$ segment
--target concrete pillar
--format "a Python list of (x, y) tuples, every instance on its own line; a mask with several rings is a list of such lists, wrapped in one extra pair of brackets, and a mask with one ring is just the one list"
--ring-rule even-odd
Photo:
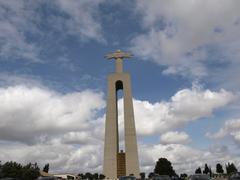
[(117, 112), (116, 91), (114, 78), (115, 77), (110, 75), (108, 78), (108, 91), (107, 104), (107, 108), (105, 126), (105, 136), (104, 157), (104, 163), (103, 168), (104, 174), (107, 178), (111, 178), (112, 179), (116, 178), (117, 170), (117, 163), (118, 143), (118, 125), (117, 116), (118, 118)]
[[(139, 177), (140, 170), (139, 169), (139, 165), (137, 145), (136, 129), (135, 128), (134, 115), (132, 97), (131, 88), (130, 75), (126, 73), (120, 73), (119, 72), (109, 75), (108, 80), (108, 88), (107, 109), (105, 127), (105, 136), (104, 159), (104, 174), (106, 178), (117, 179), (117, 155), (119, 151), (118, 126), (118, 122), (117, 95), (116, 97), (118, 88), (122, 88), (124, 96), (124, 119), (125, 141), (125, 157), (126, 175), (134, 174), (137, 177)], [(122, 86), (115, 87), (118, 81), (122, 82)]]
[(120, 58), (117, 58), (116, 61), (116, 72), (118, 73), (122, 73), (123, 72), (123, 68), (122, 61), (124, 61)]
[(125, 76), (125, 80), (123, 84), (124, 96), (124, 120), (125, 138), (125, 142), (126, 170), (126, 175), (134, 174), (134, 176), (139, 177), (140, 170), (139, 169), (138, 151), (137, 144), (136, 130), (135, 127), (134, 114), (132, 98), (131, 87), (130, 77), (127, 73)]

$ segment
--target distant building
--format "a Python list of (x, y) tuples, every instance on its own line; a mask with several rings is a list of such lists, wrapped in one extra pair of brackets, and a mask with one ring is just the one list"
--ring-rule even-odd
[(53, 177), (53, 174), (50, 174), (43, 171), (40, 171), (40, 176), (45, 177)]

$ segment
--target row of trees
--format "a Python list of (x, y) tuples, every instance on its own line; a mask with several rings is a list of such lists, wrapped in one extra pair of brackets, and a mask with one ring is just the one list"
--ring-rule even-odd
[[(3, 164), (2, 165), (0, 160), (0, 178), (8, 178), (8, 177), (21, 179), (24, 180), (36, 180), (40, 175), (40, 170), (37, 164), (38, 163), (31, 164), (33, 163), (28, 163), (28, 164), (24, 166), (19, 163), (11, 161), (7, 162)], [(49, 169), (49, 164), (46, 164), (43, 169), (44, 172), (48, 173)]]
[[(172, 177), (173, 176), (177, 176), (179, 177), (176, 173), (172, 166), (171, 162), (169, 161), (165, 158), (160, 158), (156, 163), (154, 170), (154, 172), (149, 173), (148, 177), (151, 178), (155, 174), (164, 175), (168, 175)], [(209, 165), (205, 164), (204, 168), (202, 171), (201, 167), (198, 167), (195, 172), (197, 174), (209, 174), (211, 177), (213, 173), (211, 168)], [(226, 174), (230, 174), (238, 172), (238, 171), (234, 163), (227, 163), (226, 165), (225, 163)], [(223, 166), (219, 163), (217, 164), (216, 165), (216, 173), (221, 174), (225, 173), (224, 172)], [(185, 174), (180, 174), (180, 177), (180, 178), (185, 179), (188, 175), (184, 173)], [(144, 175), (145, 177), (145, 174)]]
[(10, 177), (14, 178), (18, 178), (22, 180), (34, 180), (39, 177), (40, 173), (39, 172), (39, 168), (37, 164), (38, 163), (32, 164), (30, 163), (24, 166), (16, 162), (15, 162), (9, 161), (11, 162), (7, 162), (2, 165), (0, 161), (0, 178), (6, 178)]
[[(24, 166), (19, 163), (11, 161), (3, 164), (2, 165), (0, 160), (0, 178), (9, 178), (9, 177), (13, 178), (17, 178), (21, 180), (36, 180), (40, 175), (40, 170), (37, 164), (38, 163), (31, 164), (33, 163), (30, 163)], [(87, 179), (91, 180), (98, 179), (103, 179), (106, 177), (102, 174), (95, 173), (93, 174), (88, 172), (84, 174), (80, 174), (78, 175), (82, 178), (80, 179)], [(46, 163), (42, 170), (47, 173), (49, 172), (49, 162), (47, 165)]]
[[(152, 172), (148, 174), (148, 178), (150, 178), (154, 176), (156, 174), (162, 175), (177, 176), (177, 175), (171, 164), (172, 163), (165, 158), (160, 158), (157, 162), (155, 167), (154, 172)], [(87, 179), (91, 180), (96, 179), (104, 179), (105, 177), (104, 175), (95, 173), (93, 174), (89, 173), (83, 174), (79, 174), (77, 175), (81, 177), (81, 179)], [(143, 172), (141, 172), (140, 175), (141, 179), (145, 179), (146, 178), (146, 174)], [(185, 173), (183, 176), (187, 176)]]
[[(199, 166), (195, 171), (196, 174), (210, 174), (211, 177), (213, 173), (212, 174), (212, 170), (211, 167), (206, 164), (205, 164), (203, 172)], [(235, 163), (228, 163), (225, 165), (226, 173), (226, 174), (230, 174), (234, 173), (238, 171), (235, 165), (233, 164)], [(219, 163), (217, 163), (216, 166), (216, 173), (221, 174), (225, 173), (224, 172), (223, 166)]]
[[(11, 162), (7, 162), (2, 165), (0, 160), (0, 178), (4, 178), (9, 177), (17, 178), (25, 180), (34, 180), (41, 175), (39, 170), (40, 170), (37, 164), (38, 163), (31, 164), (33, 163), (30, 163), (24, 166), (18, 163), (10, 161)], [(148, 174), (148, 178), (152, 177), (156, 174), (162, 175), (177, 176), (179, 177), (173, 168), (173, 167), (170, 161), (169, 161), (165, 158), (160, 158), (156, 163), (154, 170), (154, 171)], [(80, 179), (87, 179), (91, 180), (96, 179), (103, 179), (106, 177), (102, 174), (94, 173), (93, 174), (88, 172), (84, 174), (80, 174), (78, 175), (82, 178)], [(210, 166), (206, 164), (205, 164), (203, 171), (199, 166), (194, 173), (198, 174), (208, 174), (212, 177), (212, 170)], [(226, 165), (225, 163), (226, 174), (229, 174), (234, 173), (238, 171), (236, 167), (233, 163), (227, 163)], [(225, 173), (224, 172), (223, 166), (219, 163), (217, 164), (216, 165), (216, 173), (221, 174)], [(43, 169), (44, 172), (48, 173), (49, 169), (49, 164), (46, 164)], [(145, 179), (146, 174), (143, 171), (141, 174), (140, 172), (141, 179)], [(180, 178), (184, 179), (189, 175), (185, 174), (182, 174), (181, 173)]]
[(82, 179), (94, 180), (95, 179), (103, 179), (106, 177), (102, 174), (95, 173), (93, 174), (88, 172), (84, 174), (81, 173), (77, 175)]

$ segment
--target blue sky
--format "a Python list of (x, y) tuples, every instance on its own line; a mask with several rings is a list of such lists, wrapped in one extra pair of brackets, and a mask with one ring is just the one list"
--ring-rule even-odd
[[(218, 163), (233, 162), (240, 168), (239, 150), (240, 140), (239, 97), (240, 33), (240, 15), (239, 11), (240, 3), (236, 0), (222, 1), (216, 0), (196, 1), (188, 0), (183, 2), (179, 0), (154, 0), (149, 2), (132, 0), (123, 2), (116, 0), (83, 0), (79, 1), (69, 0), (38, 0), (34, 1), (20, 0), (0, 0), (0, 101), (2, 102), (0, 110), (0, 160), (5, 161), (12, 160), (25, 163), (30, 162), (38, 162), (40, 166), (50, 162), (51, 172), (102, 172), (104, 125), (107, 89), (107, 75), (114, 71), (114, 62), (103, 58), (108, 53), (120, 49), (134, 53), (134, 58), (124, 61), (124, 70), (131, 74), (134, 99), (135, 116), (138, 138), (141, 171), (151, 172), (157, 158), (166, 157), (172, 162), (174, 167), (179, 173), (184, 172), (191, 173), (199, 166), (209, 163), (213, 167)], [(122, 126), (122, 107), (119, 108), (120, 130)]]

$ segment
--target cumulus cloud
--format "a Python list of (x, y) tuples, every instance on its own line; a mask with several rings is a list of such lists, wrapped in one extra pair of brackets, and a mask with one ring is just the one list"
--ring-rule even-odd
[(31, 162), (37, 162), (41, 169), (46, 163), (50, 163), (50, 171), (55, 173), (60, 172), (78, 173), (83, 172), (102, 172), (102, 166), (101, 166), (103, 150), (103, 144), (100, 143), (96, 145), (88, 144), (83, 145), (85, 146), (74, 146), (70, 144), (64, 144), (57, 139), (55, 139), (50, 142), (46, 143), (37, 144), (30, 146), (24, 144), (14, 143), (9, 142), (7, 143), (0, 141), (1, 148), (0, 149), (0, 158), (2, 162), (11, 161), (9, 160), (20, 162), (25, 164)]
[(32, 87), (23, 85), (4, 87), (0, 88), (0, 97), (1, 101), (0, 114), (0, 158), (3, 162), (12, 160), (23, 163), (37, 162), (41, 168), (47, 163), (50, 163), (52, 172), (72, 172), (76, 173), (83, 172), (101, 172), (102, 168), (101, 164), (103, 151), (103, 141), (104, 121), (100, 111), (105, 107), (105, 103), (102, 93), (91, 90), (85, 90), (81, 92), (77, 92), (64, 94), (60, 94), (46, 88), (36, 86)]
[(240, 119), (233, 119), (225, 121), (224, 125), (223, 126), (218, 132), (214, 133), (206, 133), (206, 136), (210, 138), (217, 139), (222, 138), (228, 135), (232, 137), (235, 141), (236, 143), (240, 144)]
[(168, 74), (173, 74), (190, 75), (196, 77), (201, 77), (214, 73), (220, 74), (217, 68), (222, 67), (221, 70), (226, 70), (226, 73), (230, 76), (230, 69), (239, 66), (239, 46), (240, 42), (239, 38), (240, 27), (239, 23), (240, 15), (238, 8), (240, 5), (238, 1), (232, 0), (228, 1), (220, 0), (194, 1), (188, 0), (183, 2), (172, 0), (167, 1), (161, 0), (155, 0), (150, 2), (140, 1), (136, 1), (137, 11), (142, 17), (142, 25), (146, 33), (137, 35), (132, 41), (132, 51), (144, 59), (153, 61), (166, 67), (163, 73)]
[(105, 107), (105, 103), (101, 94), (90, 90), (86, 90), (82, 92), (71, 93), (67, 94), (59, 94), (53, 91), (36, 87), (14, 86), (16, 87), (0, 88), (1, 109), (0, 114), (1, 121), (0, 124), (0, 136), (2, 140), (18, 141), (29, 144), (37, 143), (40, 141), (44, 141), (52, 135), (58, 135), (66, 133), (73, 132), (65, 135), (65, 139), (77, 138), (79, 135), (74, 136), (74, 132), (83, 131), (90, 129), (99, 124), (99, 120), (97, 119), (96, 114), (99, 110)]
[(163, 144), (185, 144), (191, 141), (190, 137), (189, 136), (189, 135), (184, 132), (172, 131), (165, 133), (161, 135), (160, 142)]
[(192, 89), (185, 89), (179, 90), (176, 94), (171, 97), (170, 101), (166, 102), (164, 101), (153, 103), (146, 101), (134, 100), (134, 107), (136, 124), (137, 132), (141, 135), (147, 135), (160, 134), (173, 129), (180, 127), (185, 124), (190, 122), (195, 121), (201, 118), (208, 117), (212, 115), (215, 109), (222, 107), (226, 105), (234, 100), (234, 94), (225, 90), (221, 90), (217, 92), (209, 90), (204, 90), (198, 87), (192, 87)]
[(161, 157), (165, 157), (172, 162), (174, 168), (177, 172), (178, 173), (182, 173), (184, 172), (190, 174), (194, 173), (195, 169), (200, 166), (201, 167), (203, 167), (205, 163), (209, 164), (211, 167), (215, 167), (216, 163), (220, 163), (224, 164), (226, 162), (233, 162), (239, 167), (240, 164), (238, 164), (239, 160), (240, 160), (238, 155), (232, 154), (227, 151), (214, 151), (206, 149), (205, 150), (201, 150), (190, 147), (185, 145), (179, 144), (172, 144), (164, 145), (160, 144), (157, 144), (153, 145), (142, 145), (140, 148), (140, 159), (142, 166), (142, 171), (151, 172), (154, 168), (155, 163), (157, 159)]
[[(70, 172), (74, 173), (85, 172), (102, 172), (103, 150), (103, 143), (95, 144), (97, 145), (87, 144), (80, 146), (74, 146), (70, 144), (63, 144), (59, 139), (55, 139), (50, 142), (41, 144), (37, 144), (30, 146), (24, 144), (14, 143), (5, 143), (0, 141), (1, 148), (0, 151), (0, 160), (5, 161), (11, 160), (24, 163), (33, 162), (38, 162), (39, 166), (42, 167), (48, 162), (50, 163), (50, 172)], [(141, 171), (145, 172), (149, 172), (153, 171), (156, 160), (161, 157), (165, 157), (172, 162), (174, 169), (179, 173), (185, 172), (189, 174), (193, 173), (197, 167), (202, 166), (206, 163), (210, 164), (211, 167), (215, 167), (216, 163), (234, 162), (239, 167), (239, 156), (230, 153), (226, 147), (221, 146), (211, 147), (211, 149), (199, 150), (186, 145), (178, 144), (170, 144), (166, 145), (160, 144), (139, 144), (139, 152), (141, 167)], [(215, 148), (220, 150), (211, 150)]]
[[(103, 145), (104, 123), (105, 116), (102, 111), (105, 107), (105, 101), (102, 93), (91, 90), (62, 94), (41, 86), (19, 85), (0, 88), (0, 151), (0, 160), (5, 161), (12, 160), (24, 163), (31, 162), (38, 162), (40, 166), (50, 162), (51, 172), (102, 172)], [(162, 157), (166, 157), (171, 160), (176, 168), (180, 172), (190, 169), (197, 168), (196, 163), (203, 163), (204, 159), (201, 160), (202, 156), (209, 158), (218, 159), (221, 153), (225, 153), (223, 161), (231, 158), (228, 152), (221, 149), (214, 153), (210, 150), (204, 151), (197, 150), (185, 145), (180, 145), (188, 142), (190, 138), (186, 133), (172, 130), (188, 122), (212, 115), (213, 111), (231, 102), (234, 96), (232, 93), (224, 90), (217, 92), (202, 89), (194, 86), (193, 88), (180, 90), (167, 101), (152, 103), (146, 101), (134, 100), (135, 117), (137, 130), (137, 134), (143, 136), (162, 135), (161, 139), (164, 144), (148, 145), (140, 141), (140, 157), (142, 170), (151, 171), (157, 158)], [(120, 119), (124, 117), (120, 106), (119, 113)], [(120, 129), (123, 128), (123, 122), (119, 121)], [(187, 162), (188, 166), (182, 166), (183, 162)], [(194, 157), (196, 157), (196, 162), (193, 162)], [(186, 160), (185, 154), (189, 154)]]

